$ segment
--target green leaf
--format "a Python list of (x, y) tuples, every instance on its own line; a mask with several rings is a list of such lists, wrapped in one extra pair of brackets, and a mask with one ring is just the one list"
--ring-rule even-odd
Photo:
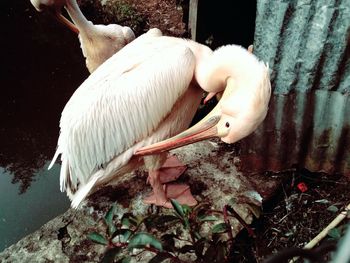
[(107, 250), (106, 251), (101, 261), (101, 263), (110, 263), (114, 262), (116, 256), (120, 253), (121, 249), (121, 248), (118, 247), (118, 248), (115, 247)]
[(113, 234), (117, 229), (115, 225), (111, 224), (108, 228), (108, 230), (109, 236), (113, 235)]
[(136, 233), (130, 240), (128, 246), (129, 249), (136, 248), (142, 248), (148, 245), (149, 245), (161, 251), (163, 250), (162, 245), (156, 238), (151, 235), (147, 233), (139, 232), (140, 233)]
[(191, 213), (192, 209), (191, 207), (185, 204), (183, 205), (181, 205), (183, 209), (183, 211), (185, 215), (189, 215)]
[(199, 215), (198, 220), (202, 222), (208, 221), (210, 222), (212, 221), (216, 221), (219, 219), (215, 216), (211, 215), (206, 216), (204, 215), (205, 216), (200, 216)]
[(109, 235), (112, 235), (116, 230), (116, 228), (113, 222), (113, 219), (115, 214), (115, 210), (116, 208), (114, 203), (113, 205), (106, 214), (104, 218), (106, 223), (108, 227), (108, 231)]
[(212, 233), (222, 233), (227, 231), (228, 229), (228, 227), (226, 223), (220, 223), (215, 225), (214, 225), (212, 229)]
[(138, 222), (137, 218), (130, 213), (125, 213), (127, 214), (124, 214), (121, 220), (122, 225), (128, 227), (130, 227), (130, 225), (138, 226)]
[(109, 209), (104, 218), (107, 224), (108, 225), (112, 223), (113, 221), (114, 213), (115, 209), (115, 205), (113, 203), (113, 206)]
[(185, 229), (189, 229), (190, 227), (189, 219), (188, 218), (184, 218), (183, 223)]
[(329, 230), (327, 234), (331, 237), (337, 240), (340, 239), (341, 235), (341, 233), (339, 229), (338, 228), (334, 228), (330, 230)]
[(172, 205), (176, 213), (180, 218), (184, 219), (185, 215), (183, 208), (175, 199), (170, 199)]
[(328, 207), (327, 210), (328, 211), (335, 213), (339, 211), (339, 209), (334, 205), (332, 205)]
[(94, 232), (87, 235), (88, 239), (92, 240), (94, 242), (99, 244), (106, 245), (108, 244), (108, 242), (105, 237), (98, 233)]
[(124, 216), (121, 220), (122, 227), (123, 226), (130, 227), (130, 223), (129, 218), (125, 217)]
[(115, 231), (112, 236), (112, 242), (115, 243), (126, 243), (131, 235), (132, 234), (131, 230), (127, 229), (119, 229)]
[(131, 231), (127, 229), (128, 230), (124, 232), (126, 233), (122, 234), (124, 241), (125, 242), (127, 242), (132, 234), (132, 232)]

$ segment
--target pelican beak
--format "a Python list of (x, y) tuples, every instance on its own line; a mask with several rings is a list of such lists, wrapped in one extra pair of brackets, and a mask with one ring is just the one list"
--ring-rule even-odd
[(217, 94), (216, 92), (209, 92), (205, 99), (204, 98), (203, 104), (205, 104)]
[(173, 137), (163, 141), (144, 147), (136, 151), (135, 155), (150, 155), (160, 153), (186, 145), (191, 144), (203, 140), (219, 136), (218, 135), (218, 130), (216, 125), (220, 119), (220, 115), (214, 113), (214, 108), (211, 113), (210, 113), (203, 119), (195, 125), (181, 133)]
[(52, 11), (53, 16), (61, 23), (66, 26), (72, 31), (77, 34), (79, 34), (79, 29), (70, 21), (65, 17), (62, 15), (61, 10), (60, 10), (57, 9)]

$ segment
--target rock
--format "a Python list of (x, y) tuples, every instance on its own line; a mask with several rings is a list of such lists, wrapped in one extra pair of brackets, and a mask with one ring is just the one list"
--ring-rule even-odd
[(50, 221), (35, 232), (27, 236), (15, 244), (4, 250), (0, 255), (0, 262), (35, 262), (39, 263), (54, 262), (69, 262), (70, 260), (74, 262), (97, 262), (103, 252), (104, 248), (93, 243), (87, 240), (85, 236), (88, 233), (99, 228), (99, 222), (89, 213), (87, 209), (77, 210), (70, 209), (62, 215)]
[[(87, 235), (93, 232), (104, 233), (106, 228), (102, 219), (106, 212), (115, 202), (119, 218), (126, 212), (131, 211), (135, 214), (146, 214), (150, 207), (142, 203), (142, 199), (150, 190), (150, 186), (146, 184), (146, 173), (138, 171), (126, 175), (113, 186), (107, 186), (90, 196), (89, 200), (84, 203), (80, 209), (76, 210), (70, 209), (62, 215), (52, 220), (43, 226), (37, 231), (21, 240), (17, 243), (6, 249), (0, 255), (0, 262), (96, 262), (100, 261), (105, 251), (104, 246), (94, 243), (87, 239)], [(252, 186), (249, 180), (237, 172), (234, 163), (236, 159), (232, 151), (223, 148), (222, 144), (211, 141), (206, 141), (184, 147), (173, 151), (188, 167), (187, 171), (179, 179), (190, 184), (193, 193), (200, 203), (206, 202), (210, 204), (211, 209), (220, 210), (232, 199), (236, 200), (235, 210), (248, 225), (254, 220), (251, 205), (261, 206), (261, 196)], [(235, 235), (244, 227), (234, 218), (231, 222), (233, 233)], [(136, 258), (140, 260), (151, 257), (151, 253), (144, 253), (143, 258)], [(259, 189), (264, 184), (259, 180)], [(166, 209), (162, 209), (161, 213), (170, 211)], [(208, 227), (202, 231), (208, 231)], [(194, 255), (188, 255), (190, 259)]]

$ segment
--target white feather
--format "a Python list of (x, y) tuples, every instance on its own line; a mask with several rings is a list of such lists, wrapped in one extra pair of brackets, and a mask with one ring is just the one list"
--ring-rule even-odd
[(67, 185), (66, 184), (69, 174), (68, 173), (69, 169), (68, 167), (68, 163), (66, 159), (62, 158), (62, 161), (60, 173), (60, 188), (61, 192), (64, 192), (66, 188)]
[(103, 176), (103, 172), (101, 171), (97, 171), (96, 173), (91, 176), (88, 183), (79, 188), (79, 189), (74, 195), (72, 198), (71, 208), (77, 208), (80, 204), (86, 197), (99, 179)]
[(60, 154), (61, 154), (60, 150), (58, 147), (55, 153), (53, 158), (48, 167), (48, 170), (50, 170), (56, 161), (59, 155)]
[[(60, 125), (61, 129), (56, 156), (61, 152), (62, 168), (60, 181), (62, 191), (69, 188), (68, 179), (75, 186), (79, 185), (79, 191), (73, 195), (73, 206), (77, 206), (86, 197), (99, 179), (109, 177), (128, 162), (134, 153), (136, 147), (142, 147), (148, 140), (151, 144), (157, 139), (150, 137), (171, 111), (176, 102), (187, 90), (193, 75), (195, 63), (194, 55), (187, 46), (175, 39), (171, 41), (167, 37), (158, 38), (156, 42), (150, 37), (135, 40), (99, 67), (75, 92), (63, 110)], [(159, 139), (163, 139), (179, 131), (172, 126), (173, 132), (160, 132)], [(138, 50), (135, 54), (134, 50), (142, 47), (142, 51)], [(198, 105), (194, 105), (193, 113)], [(187, 128), (180, 125), (182, 129)]]

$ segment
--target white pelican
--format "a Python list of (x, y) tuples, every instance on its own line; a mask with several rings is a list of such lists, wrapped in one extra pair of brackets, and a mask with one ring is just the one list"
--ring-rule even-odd
[[(126, 45), (135, 39), (134, 32), (128, 27), (115, 24), (103, 25), (95, 25), (90, 21), (88, 21), (81, 11), (76, 1), (77, 0), (31, 0), (32, 5), (39, 11), (46, 9), (52, 11), (57, 19), (73, 31), (79, 35), (79, 38), (83, 55), (86, 59), (86, 65), (90, 73), (91, 73), (106, 60), (121, 49)], [(73, 24), (60, 13), (63, 6), (65, 7), (74, 24)]]
[[(227, 86), (224, 98), (220, 104), (223, 118), (219, 123), (225, 141), (236, 139), (250, 133), (265, 118), (270, 92), (270, 87), (267, 67), (254, 56), (244, 49), (234, 45), (224, 46), (213, 52), (207, 47), (192, 41), (177, 38), (145, 34), (130, 43), (100, 66), (74, 93), (63, 110), (60, 122), (61, 130), (55, 155), (52, 161), (52, 165), (60, 153), (62, 162), (60, 178), (60, 186), (62, 191), (66, 190), (72, 201), (72, 206), (77, 207), (85, 197), (99, 187), (126, 173), (143, 166), (149, 171), (149, 181), (153, 189), (153, 195), (146, 198), (145, 202), (167, 207), (172, 207), (167, 198), (177, 198), (179, 202), (193, 205), (197, 202), (190, 193), (187, 185), (163, 184), (176, 174), (183, 172), (175, 167), (179, 162), (171, 158), (167, 160), (167, 152), (143, 157), (134, 155), (137, 150), (175, 135), (188, 127), (200, 103), (202, 92), (201, 88), (208, 92), (220, 92)], [(168, 168), (161, 171), (163, 165)]]
[(175, 136), (159, 142), (140, 148), (135, 152), (134, 156), (144, 156), (158, 154), (177, 148), (203, 140), (218, 137), (224, 142), (230, 144), (236, 142), (252, 133), (265, 118), (267, 113), (269, 100), (271, 93), (271, 87), (268, 72), (268, 66), (257, 77), (250, 80), (248, 74), (246, 79), (242, 81), (244, 74), (240, 75), (236, 78), (232, 76), (227, 79), (227, 85), (220, 100), (211, 112), (195, 125), (179, 134)]

